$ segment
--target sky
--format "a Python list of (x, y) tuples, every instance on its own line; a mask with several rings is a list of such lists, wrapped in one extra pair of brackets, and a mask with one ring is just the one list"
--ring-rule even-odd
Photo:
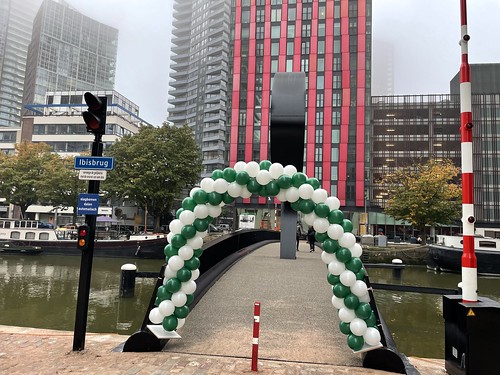
[[(461, 36), (460, 21), (460, 0), (373, 0), (373, 40), (392, 46), (394, 67), (394, 94), (449, 94), (449, 82), (460, 69), (461, 57), (459, 42)], [(168, 91), (170, 46), (173, 0), (65, 0), (85, 15), (119, 29), (119, 36), (115, 90), (140, 106), (140, 114), (143, 119), (155, 125), (159, 125), (166, 120)], [(500, 0), (468, 0), (467, 5), (467, 18), (468, 32), (471, 37), (469, 44), (469, 63), (500, 63), (500, 30)], [(373, 50), (373, 73), (378, 71), (385, 58), (379, 51)]]

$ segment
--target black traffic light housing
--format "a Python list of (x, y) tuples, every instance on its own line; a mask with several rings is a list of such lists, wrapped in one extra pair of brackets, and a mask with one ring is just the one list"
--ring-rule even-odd
[(90, 240), (90, 227), (87, 225), (82, 225), (78, 227), (77, 232), (77, 237), (78, 235), (77, 242), (77, 248), (80, 250), (86, 250), (89, 248)]
[(88, 106), (88, 110), (83, 112), (82, 115), (86, 124), (87, 128), (87, 132), (98, 134), (105, 134), (106, 117), (107, 109), (107, 96), (98, 97), (89, 92), (85, 92), (84, 97), (85, 101)]

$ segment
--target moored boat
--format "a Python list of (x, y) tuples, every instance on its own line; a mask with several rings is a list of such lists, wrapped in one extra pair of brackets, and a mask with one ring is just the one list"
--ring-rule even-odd
[[(437, 235), (437, 244), (430, 244), (428, 258), (427, 267), (430, 269), (448, 272), (461, 272), (462, 266), (462, 259), (463, 249), (462, 236), (453, 236)], [(474, 251), (477, 261), (477, 271), (479, 275), (491, 275), (500, 276), (500, 239), (481, 236), (476, 234), (475, 238)]]
[[(76, 239), (71, 231), (65, 231), (57, 230), (38, 221), (31, 220), (2, 219), (0, 222), (0, 240), (7, 240), (19, 246), (36, 246), (42, 248), (44, 255), (80, 255), (81, 253), (77, 248)], [(164, 259), (164, 248), (167, 243), (166, 234), (158, 234), (128, 235), (123, 238), (113, 238), (109, 232), (101, 233), (98, 232), (95, 238), (94, 247), (94, 256), (103, 257), (139, 258), (156, 259)]]
[(38, 246), (22, 245), (15, 242), (10, 241), (0, 240), (0, 255), (36, 255), (42, 253), (43, 250)]

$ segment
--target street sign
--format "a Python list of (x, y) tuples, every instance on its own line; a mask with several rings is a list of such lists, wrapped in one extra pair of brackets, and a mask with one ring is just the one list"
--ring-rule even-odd
[(85, 170), (81, 169), (83, 170), (79, 170), (79, 180), (89, 180), (102, 181), (106, 179), (107, 175), (107, 171), (105, 170)]
[(92, 157), (84, 156), (76, 156), (74, 160), (74, 169), (95, 170), (113, 170), (114, 166), (114, 157), (98, 157), (90, 156)]
[(80, 193), (78, 197), (78, 201), (77, 212), (78, 215), (98, 215), (99, 199), (99, 194)]

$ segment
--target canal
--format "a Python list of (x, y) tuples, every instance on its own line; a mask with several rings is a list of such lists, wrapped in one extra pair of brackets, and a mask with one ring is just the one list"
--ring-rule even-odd
[[(42, 255), (22, 257), (10, 255), (0, 257), (0, 324), (73, 331), (75, 318), (80, 262), (80, 257), (62, 257)], [(135, 260), (100, 258), (94, 258), (87, 328), (88, 332), (131, 334), (140, 328), (156, 280), (137, 278), (135, 298), (119, 298), (120, 268), (124, 263), (135, 263), (140, 271), (158, 271), (162, 264), (161, 260)], [(375, 290), (374, 294), (379, 308), (393, 335), (399, 351), (406, 355), (430, 358), (444, 358), (444, 321), (442, 317), (442, 297), (439, 295), (379, 290)], [(402, 273), (401, 278), (396, 277), (391, 269), (367, 268), (371, 283), (385, 283), (424, 286), (455, 289), (461, 277), (457, 274), (437, 273), (418, 266), (407, 266)], [(500, 302), (500, 278), (478, 278), (479, 296), (488, 297)]]

